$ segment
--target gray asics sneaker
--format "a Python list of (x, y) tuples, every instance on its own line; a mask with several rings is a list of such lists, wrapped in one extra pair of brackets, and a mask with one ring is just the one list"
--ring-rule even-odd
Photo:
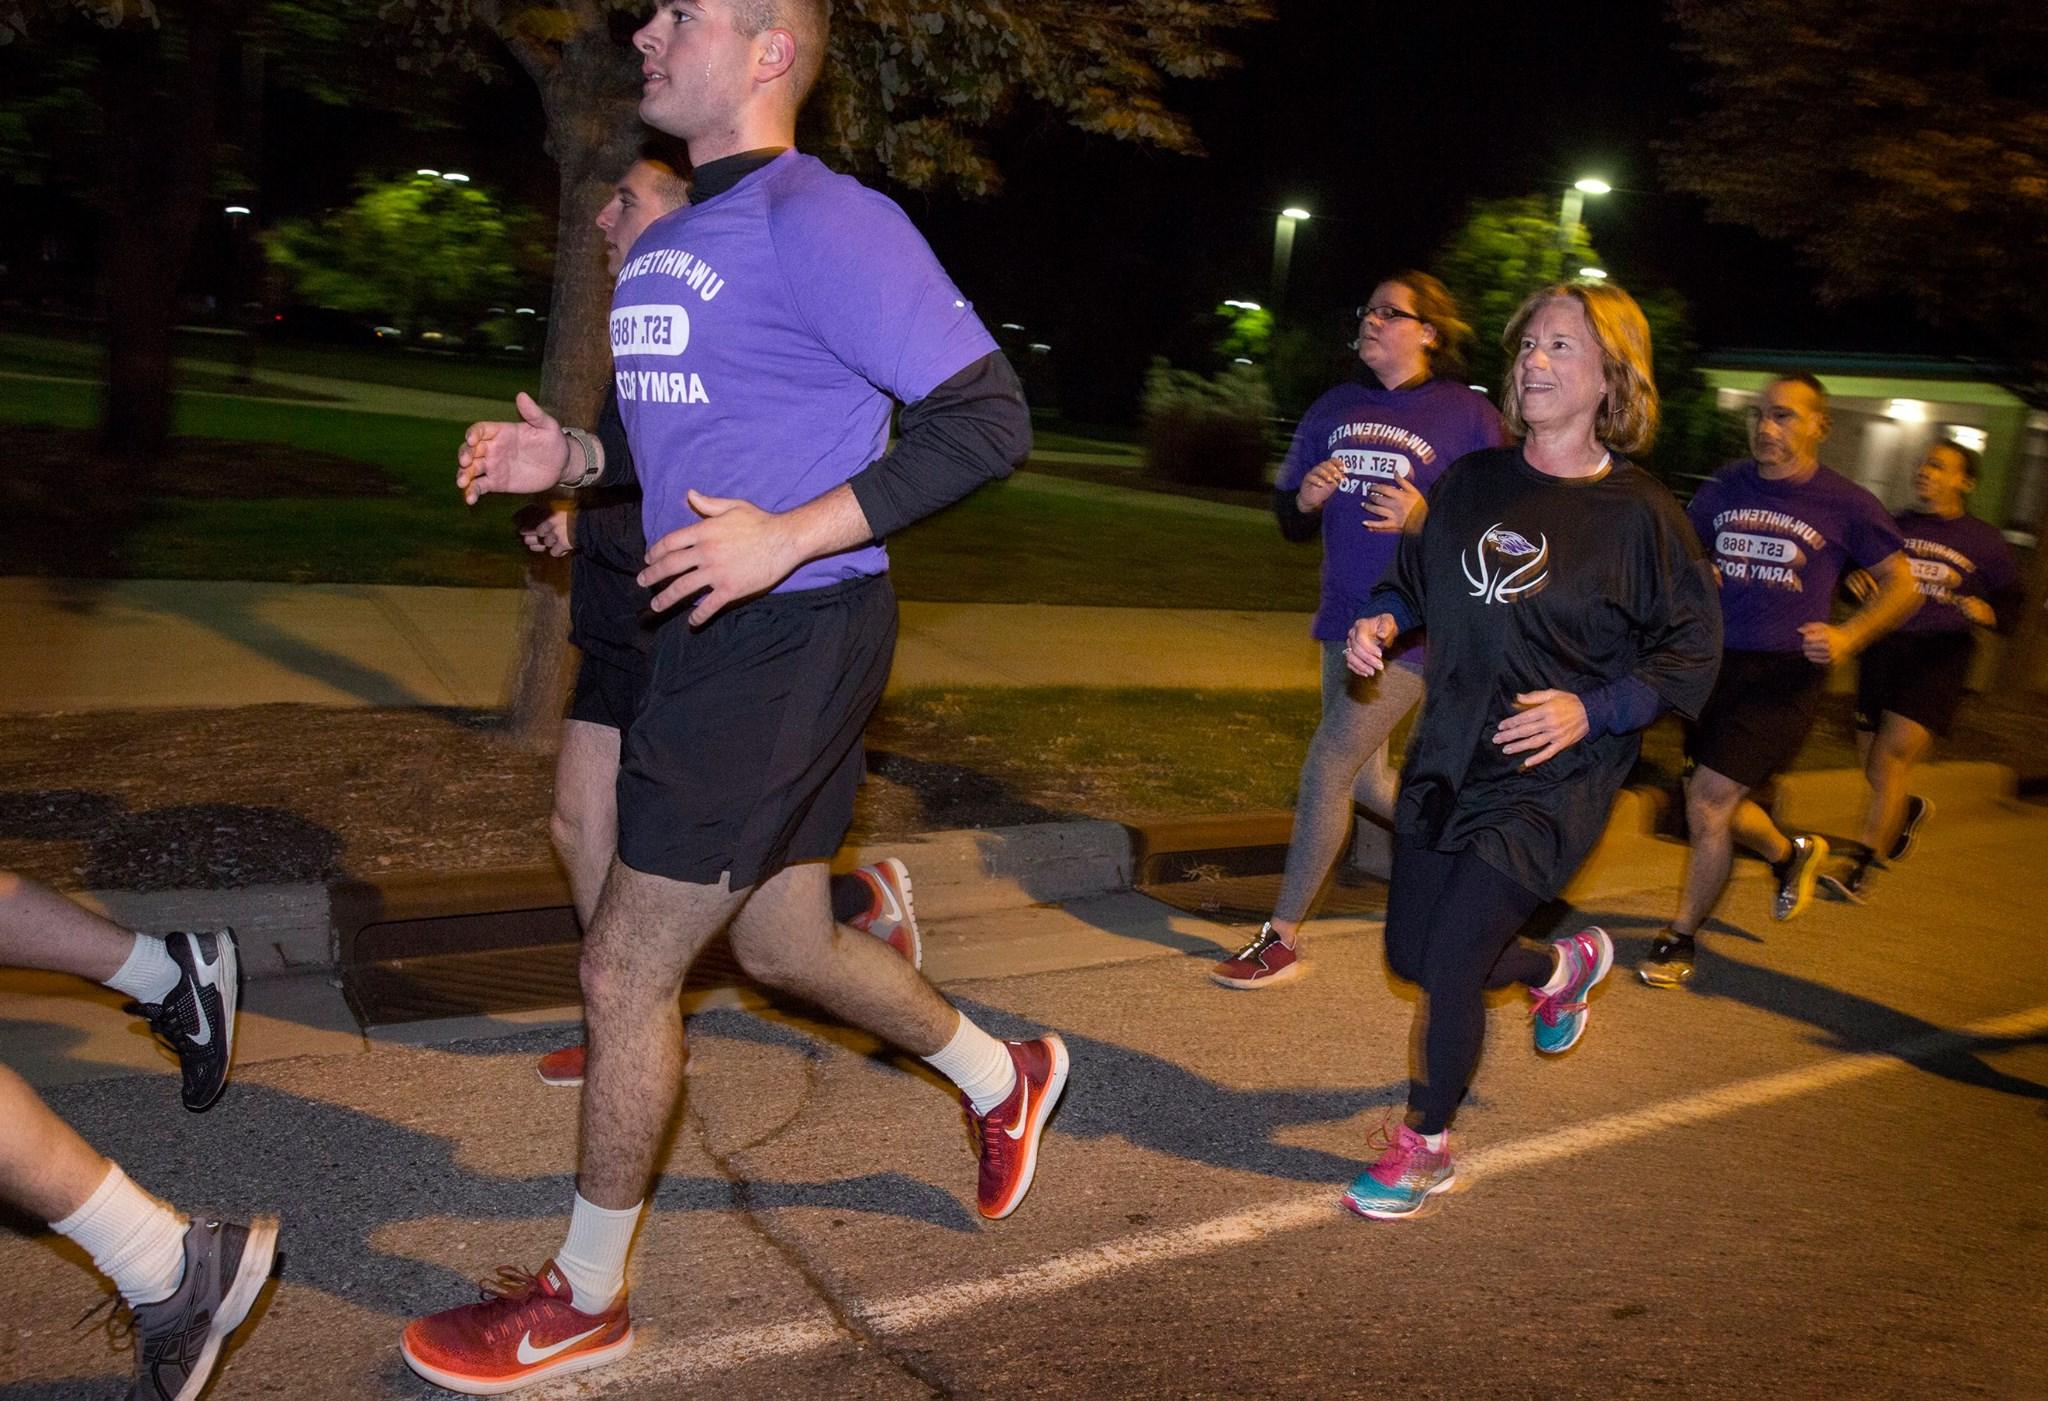
[(185, 1273), (178, 1289), (168, 1299), (132, 1309), (136, 1343), (136, 1377), (129, 1401), (190, 1401), (199, 1396), (215, 1366), (222, 1343), (246, 1319), (270, 1275), (275, 1257), (279, 1221), (273, 1216), (257, 1216), (246, 1226), (195, 1218), (188, 1227), (184, 1244)]
[(164, 936), (168, 952), (180, 971), (180, 984), (159, 1004), (130, 1003), (127, 1010), (146, 1019), (153, 1032), (179, 1056), (182, 1074), (181, 1100), (187, 1109), (198, 1113), (210, 1107), (223, 1091), (232, 1061), (239, 988), (239, 953), (231, 929), (217, 932), (173, 933)]

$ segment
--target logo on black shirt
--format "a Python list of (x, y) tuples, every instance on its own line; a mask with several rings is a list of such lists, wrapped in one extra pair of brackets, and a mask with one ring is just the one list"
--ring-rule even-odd
[(1483, 533), (1476, 549), (1476, 568), (1467, 554), (1461, 553), (1461, 568), (1472, 587), (1471, 596), (1488, 603), (1512, 603), (1541, 591), (1548, 581), (1549, 548), (1547, 538), (1539, 533), (1540, 543), (1533, 543), (1518, 533), (1497, 522)]

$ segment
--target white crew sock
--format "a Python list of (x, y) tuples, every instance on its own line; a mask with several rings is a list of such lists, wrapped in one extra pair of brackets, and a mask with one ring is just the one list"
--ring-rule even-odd
[(1555, 957), (1555, 966), (1549, 979), (1537, 989), (1538, 994), (1551, 995), (1563, 990), (1569, 980), (1571, 963), (1566, 944), (1561, 942), (1550, 946)]
[(133, 947), (123, 965), (104, 985), (125, 994), (139, 1003), (160, 1004), (175, 990), (182, 977), (182, 971), (169, 954), (165, 939), (137, 933)]
[(568, 1237), (553, 1262), (571, 1287), (573, 1306), (582, 1313), (597, 1314), (608, 1309), (624, 1287), (626, 1263), (644, 1203), (620, 1210), (605, 1209), (589, 1202), (578, 1193), (575, 1197)]
[(978, 1028), (963, 1014), (954, 1035), (940, 1050), (924, 1058), (932, 1067), (951, 1081), (966, 1095), (978, 1115), (985, 1115), (1005, 1101), (1016, 1087), (1015, 1064), (1005, 1044)]
[(52, 1229), (77, 1243), (90, 1254), (96, 1266), (112, 1280), (123, 1298), (133, 1307), (167, 1299), (181, 1284), (184, 1271), (184, 1241), (189, 1223), (183, 1215), (135, 1185), (117, 1164), (110, 1164), (108, 1173), (84, 1204), (61, 1221), (50, 1223)]
[(1448, 1129), (1435, 1134), (1429, 1134), (1419, 1135), (1430, 1152), (1437, 1153), (1446, 1151), (1448, 1136)]

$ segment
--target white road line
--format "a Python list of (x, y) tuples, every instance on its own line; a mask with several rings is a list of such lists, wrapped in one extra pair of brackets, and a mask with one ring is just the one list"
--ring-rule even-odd
[[(847, 1306), (866, 1326), (881, 1335), (902, 1335), (986, 1308), (994, 1303), (1050, 1295), (1130, 1270), (1176, 1262), (1341, 1219), (1336, 1183), (1190, 1226), (1130, 1236), (998, 1275)], [(1838, 1056), (1796, 1069), (1754, 1078), (1464, 1155), (1458, 1159), (1462, 1184), (1526, 1171), (1557, 1161), (1883, 1073), (1921, 1058), (1987, 1039), (2025, 1036), (2048, 1029), (2048, 1004), (1954, 1030), (1931, 1032), (1877, 1051)], [(521, 1393), (536, 1398), (606, 1393), (652, 1394), (651, 1388), (759, 1361), (814, 1352), (851, 1340), (830, 1316), (821, 1311), (790, 1322), (640, 1350), (612, 1367)]]

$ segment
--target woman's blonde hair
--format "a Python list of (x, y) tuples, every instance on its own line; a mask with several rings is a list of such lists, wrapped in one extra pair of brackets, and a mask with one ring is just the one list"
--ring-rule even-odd
[(1501, 414), (1507, 432), (1517, 440), (1526, 437), (1529, 429), (1521, 414), (1518, 380), (1511, 364), (1520, 355), (1520, 341), (1528, 323), (1545, 303), (1565, 297), (1579, 303), (1603, 356), (1605, 393), (1595, 418), (1594, 434), (1607, 449), (1625, 456), (1646, 452), (1654, 441), (1659, 419), (1659, 399), (1652, 373), (1652, 349), (1649, 328), (1639, 305), (1624, 289), (1609, 282), (1574, 282), (1549, 285), (1528, 297), (1510, 319), (1501, 341), (1512, 360), (1501, 396)]

